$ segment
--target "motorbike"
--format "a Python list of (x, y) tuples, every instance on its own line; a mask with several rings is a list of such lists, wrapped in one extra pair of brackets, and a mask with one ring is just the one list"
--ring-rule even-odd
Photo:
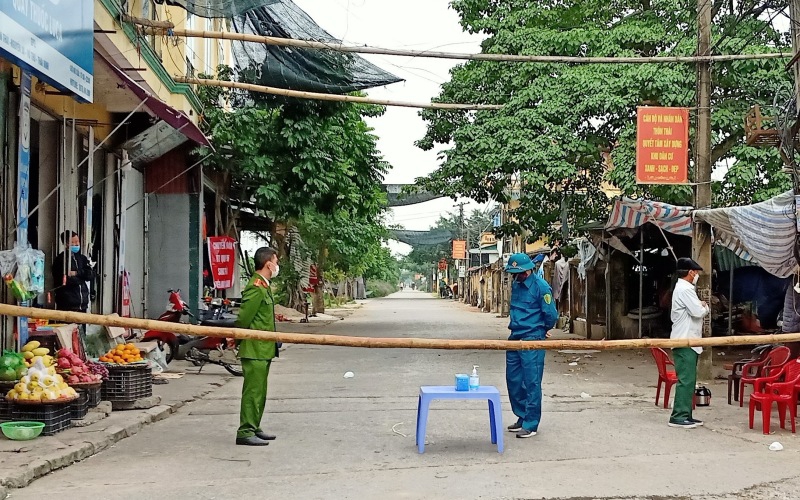
[[(150, 330), (144, 334), (143, 341), (155, 341), (164, 353), (168, 364), (174, 359), (187, 360), (202, 368), (207, 363), (220, 365), (233, 375), (239, 376), (243, 375), (240, 361), (237, 356), (237, 348), (233, 340), (215, 337), (201, 337), (154, 330)], [(209, 296), (205, 300), (207, 308), (200, 318), (200, 326), (233, 327), (236, 317), (230, 311), (231, 301), (226, 299), (213, 299)], [(161, 321), (174, 322), (181, 322), (183, 316), (194, 317), (188, 306), (180, 297), (180, 290), (168, 290), (169, 300), (167, 310), (157, 319)]]

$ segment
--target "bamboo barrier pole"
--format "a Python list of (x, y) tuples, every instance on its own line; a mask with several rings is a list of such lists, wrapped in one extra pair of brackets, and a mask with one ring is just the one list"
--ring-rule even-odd
[(0, 304), (0, 315), (45, 319), (67, 323), (90, 324), (146, 330), (152, 330), (186, 334), (185, 335), (275, 341), (286, 343), (323, 345), (347, 347), (460, 350), (529, 350), (533, 349), (552, 350), (566, 349), (585, 350), (615, 350), (626, 349), (696, 347), (767, 344), (800, 341), (800, 333), (683, 339), (636, 339), (609, 341), (571, 340), (515, 341), (487, 339), (483, 340), (407, 338), (379, 338), (288, 332), (269, 332), (257, 330), (192, 325), (154, 320), (43, 309)]
[(177, 29), (168, 22), (134, 18), (128, 16), (124, 20), (143, 27), (144, 34), (181, 36), (195, 38), (221, 39), (257, 43), (276, 46), (325, 50), (348, 53), (357, 53), (411, 57), (504, 62), (556, 63), (585, 64), (661, 64), (738, 61), (742, 60), (787, 59), (791, 57), (791, 53), (778, 52), (750, 54), (731, 54), (700, 56), (652, 56), (604, 57), (533, 55), (446, 52), (442, 51), (393, 49), (363, 45), (348, 45), (341, 43), (286, 38), (240, 33), (198, 30)]
[(432, 109), (457, 110), (500, 110), (504, 105), (486, 104), (475, 104), (443, 103), (437, 102), (421, 103), (402, 101), (374, 99), (368, 97), (300, 91), (238, 82), (225, 81), (213, 79), (190, 78), (175, 75), (174, 82), (181, 83), (233, 88), (274, 95), (304, 99), (371, 104), (390, 106)]

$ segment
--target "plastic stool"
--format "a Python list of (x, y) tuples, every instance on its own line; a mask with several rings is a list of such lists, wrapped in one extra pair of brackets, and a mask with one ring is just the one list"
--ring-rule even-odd
[(416, 437), (416, 443), (420, 454), (424, 452), (426, 429), (430, 403), (432, 400), (441, 399), (466, 400), (473, 399), (488, 400), (491, 435), (491, 444), (497, 444), (498, 453), (502, 453), (504, 449), (503, 443), (502, 418), (500, 399), (500, 394), (497, 388), (492, 386), (480, 386), (476, 391), (456, 391), (453, 386), (421, 386), (418, 403)]

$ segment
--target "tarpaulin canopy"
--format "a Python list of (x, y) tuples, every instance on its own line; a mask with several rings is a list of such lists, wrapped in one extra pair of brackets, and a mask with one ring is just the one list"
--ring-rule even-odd
[(792, 275), (797, 265), (794, 253), (795, 240), (797, 231), (795, 209), (796, 196), (790, 191), (763, 202), (751, 205), (724, 208), (696, 210), (693, 214), (697, 220), (704, 221), (713, 227), (716, 242), (730, 249), (739, 257), (747, 261), (753, 261), (775, 276), (786, 277)]
[(649, 222), (670, 233), (687, 236), (692, 236), (692, 221), (691, 217), (692, 207), (677, 206), (655, 201), (640, 199), (620, 198), (615, 200), (611, 213), (605, 227), (607, 230), (621, 228), (637, 228)]
[[(281, 47), (251, 42), (232, 41), (232, 46), (236, 69), (240, 72), (240, 79), (248, 83), (293, 90), (340, 94), (396, 83), (402, 79), (374, 65), (359, 55), (328, 50)], [(312, 18), (290, 0), (159, 0), (182, 7), (191, 13), (201, 17), (231, 19), (231, 30), (238, 33), (284, 38), (301, 39), (334, 44), (342, 43), (319, 26)]]
[(157, 3), (172, 5), (181, 7), (194, 15), (206, 18), (230, 18), (241, 14), (256, 7), (261, 7), (281, 1), (279, 0), (156, 0)]

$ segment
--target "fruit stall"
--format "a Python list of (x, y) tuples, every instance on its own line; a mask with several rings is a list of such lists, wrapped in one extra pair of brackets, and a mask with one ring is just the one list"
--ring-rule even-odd
[(4, 351), (0, 357), (0, 391), (4, 397), (0, 401), (0, 418), (2, 433), (12, 439), (30, 439), (40, 435), (50, 436), (71, 427), (74, 421), (84, 419), (91, 408), (97, 406), (101, 401), (128, 402), (152, 396), (152, 372), (141, 351), (136, 345), (128, 343), (115, 345), (96, 361), (87, 360), (70, 348), (62, 347), (53, 352), (50, 347), (45, 347), (37, 340), (31, 340), (18, 352)]

